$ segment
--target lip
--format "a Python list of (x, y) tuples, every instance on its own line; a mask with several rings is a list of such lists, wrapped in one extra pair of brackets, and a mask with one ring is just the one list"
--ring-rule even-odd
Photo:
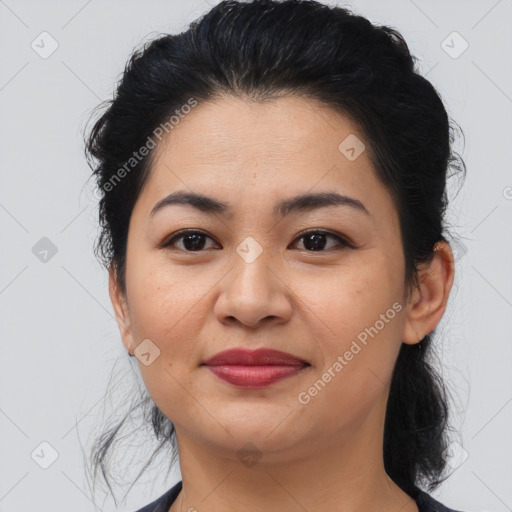
[(294, 375), (310, 365), (304, 360), (288, 353), (271, 349), (262, 348), (257, 350), (239, 349), (232, 349), (220, 352), (203, 363), (211, 372), (219, 378), (235, 386), (251, 388), (260, 388)]
[(210, 366), (232, 365), (255, 366), (278, 365), (301, 365), (308, 364), (306, 361), (291, 354), (273, 349), (263, 348), (252, 350), (240, 348), (241, 349), (230, 349), (217, 353), (202, 364)]

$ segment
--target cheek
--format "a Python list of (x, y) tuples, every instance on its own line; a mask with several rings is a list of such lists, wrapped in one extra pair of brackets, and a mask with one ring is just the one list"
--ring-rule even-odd
[(384, 313), (400, 295), (394, 274), (387, 269), (384, 261), (380, 261), (376, 259), (365, 258), (360, 264), (349, 267), (340, 267), (312, 278), (302, 276), (298, 278), (293, 288), (304, 303), (337, 335), (344, 337), (358, 333), (347, 331), (351, 326), (363, 328), (377, 321), (380, 313)]
[(401, 344), (402, 318), (400, 312), (404, 307), (397, 299), (401, 298), (399, 280), (392, 278), (393, 274), (388, 267), (390, 263), (384, 259), (380, 260), (376, 258), (366, 264), (344, 271), (332, 273), (329, 278), (303, 285), (302, 289), (304, 302), (313, 313), (310, 318), (318, 327), (318, 337), (316, 341), (319, 350), (324, 356), (323, 366), (327, 369), (337, 361), (338, 356), (344, 357), (346, 368), (352, 368), (347, 373), (354, 371), (366, 373), (371, 369), (386, 378), (390, 373)]
[(304, 413), (322, 419), (325, 428), (328, 424), (336, 433), (342, 425), (355, 428), (371, 407), (386, 392), (401, 343), (401, 315), (402, 305), (394, 299), (399, 296), (388, 281), (386, 273), (373, 271), (367, 267), (356, 276), (342, 277), (330, 281), (323, 296), (315, 295), (310, 307), (321, 319), (322, 330), (315, 340), (322, 358), (313, 376), (301, 390), (300, 404), (307, 403)]
[(147, 390), (155, 403), (163, 411), (167, 411), (170, 402), (174, 404), (187, 404), (190, 398), (184, 390), (183, 384), (187, 382), (188, 365), (193, 363), (197, 342), (200, 336), (201, 319), (205, 314), (204, 305), (200, 300), (207, 291), (207, 282), (192, 281), (181, 269), (153, 263), (143, 266), (134, 267), (130, 279), (128, 292), (133, 298), (131, 306), (131, 316), (133, 336), (136, 344), (148, 338), (158, 347), (158, 357), (148, 366), (138, 361), (140, 372)]
[(200, 300), (212, 287), (215, 281), (211, 278), (201, 279), (185, 267), (173, 266), (167, 264), (159, 258), (139, 258), (138, 262), (134, 259), (131, 273), (127, 275), (127, 283), (128, 293), (131, 300), (131, 312), (137, 338), (142, 339), (146, 337), (164, 344), (170, 339), (176, 339), (181, 331), (193, 328), (197, 323), (197, 316), (201, 308)]

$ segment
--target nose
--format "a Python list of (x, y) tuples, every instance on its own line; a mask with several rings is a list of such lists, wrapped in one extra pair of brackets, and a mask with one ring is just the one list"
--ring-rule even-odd
[(222, 288), (214, 307), (214, 314), (219, 321), (224, 324), (239, 324), (253, 328), (264, 323), (285, 323), (290, 319), (292, 311), (291, 292), (285, 281), (278, 271), (270, 267), (270, 262), (261, 254), (255, 261), (249, 263), (237, 256), (232, 270), (222, 282)]

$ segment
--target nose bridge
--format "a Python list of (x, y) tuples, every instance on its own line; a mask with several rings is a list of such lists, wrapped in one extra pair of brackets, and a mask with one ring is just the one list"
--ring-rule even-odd
[(270, 251), (265, 249), (252, 237), (247, 237), (238, 245), (234, 259), (234, 266), (230, 293), (237, 296), (239, 301), (248, 306), (257, 307), (268, 302), (274, 292), (275, 283), (273, 283), (272, 274), (271, 270)]
[(272, 285), (270, 277), (268, 274), (272, 275), (270, 268), (271, 262), (269, 256), (269, 251), (265, 251), (256, 247), (254, 242), (245, 239), (236, 249), (237, 254), (234, 259), (233, 279), (232, 286), (236, 287), (240, 292), (247, 292), (247, 300), (251, 295), (255, 297), (265, 295), (270, 295)]
[(220, 321), (224, 321), (228, 318), (235, 318), (243, 324), (253, 326), (265, 318), (279, 318), (284, 321), (289, 318), (291, 308), (285, 286), (276, 276), (276, 271), (272, 269), (271, 250), (265, 250), (253, 237), (247, 237), (237, 246), (233, 261), (233, 268), (219, 296), (215, 307), (215, 311)]

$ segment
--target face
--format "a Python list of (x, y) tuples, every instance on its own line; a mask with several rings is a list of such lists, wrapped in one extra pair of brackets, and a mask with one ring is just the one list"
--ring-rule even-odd
[[(271, 457), (302, 456), (326, 443), (353, 436), (374, 410), (383, 413), (393, 366), (403, 340), (406, 309), (404, 300), (404, 259), (397, 212), (389, 193), (377, 177), (369, 159), (369, 146), (353, 122), (312, 100), (287, 96), (258, 104), (225, 96), (213, 102), (200, 103), (169, 134), (157, 150), (149, 179), (134, 208), (129, 228), (126, 269), (126, 318), (121, 330), (125, 346), (144, 347), (145, 356), (138, 363), (148, 392), (163, 413), (174, 423), (179, 439), (188, 439), (234, 458), (237, 450), (249, 441)], [(309, 363), (285, 378), (261, 387), (245, 387), (220, 379), (204, 362), (220, 351), (235, 348), (281, 350)], [(150, 214), (157, 203), (175, 192), (205, 196), (215, 202), (196, 205), (170, 202)], [(293, 201), (300, 195), (335, 194), (351, 199), (325, 200)], [(114, 304), (120, 298), (110, 289)], [(383, 426), (375, 420), (376, 431)]]

